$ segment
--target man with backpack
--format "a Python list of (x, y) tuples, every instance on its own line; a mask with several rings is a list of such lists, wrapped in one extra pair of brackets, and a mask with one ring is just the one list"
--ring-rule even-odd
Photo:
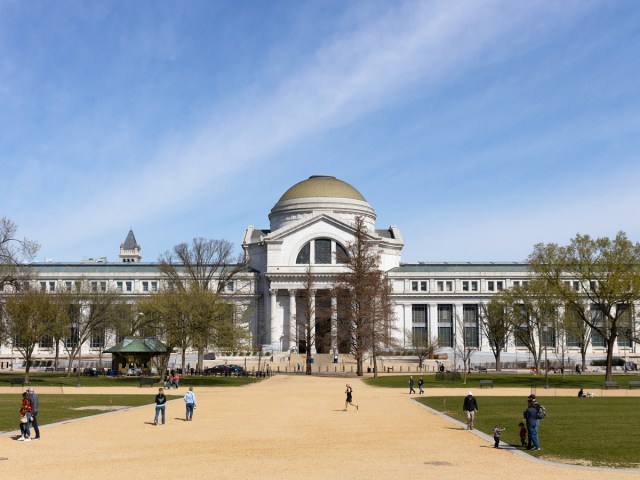
[(528, 406), (524, 413), (524, 417), (526, 420), (528, 435), (528, 443), (527, 450), (540, 450), (538, 439), (540, 420), (546, 416), (546, 409), (537, 402), (535, 393), (528, 396)]

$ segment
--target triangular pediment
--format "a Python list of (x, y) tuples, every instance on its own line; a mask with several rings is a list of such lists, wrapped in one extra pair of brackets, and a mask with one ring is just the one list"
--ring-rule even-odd
[[(268, 241), (283, 241), (288, 237), (306, 229), (311, 229), (319, 224), (324, 224), (343, 231), (349, 235), (355, 235), (355, 227), (348, 223), (334, 217), (324, 214), (320, 214), (286, 227), (272, 232), (263, 240)], [(377, 235), (367, 232), (367, 238), (373, 240), (377, 239)]]

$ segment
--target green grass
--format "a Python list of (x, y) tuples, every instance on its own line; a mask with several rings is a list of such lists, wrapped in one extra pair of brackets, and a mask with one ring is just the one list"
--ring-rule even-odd
[[(553, 397), (545, 398), (543, 393), (538, 393), (538, 401), (546, 407), (547, 415), (541, 422), (539, 433), (540, 452), (529, 452), (534, 456), (572, 463), (623, 468), (640, 468), (637, 446), (640, 442), (640, 416), (637, 411), (640, 406), (640, 399), (636, 397), (579, 399), (575, 397)], [(475, 428), (491, 436), (493, 427), (497, 422), (507, 429), (502, 434), (501, 441), (516, 446), (520, 446), (518, 422), (523, 421), (523, 415), (526, 405), (526, 398), (504, 397), (478, 397), (479, 409), (476, 417)], [(462, 411), (463, 396), (452, 397), (441, 397), (419, 398), (417, 400), (466, 424), (466, 417)]]
[[(149, 417), (152, 418), (154, 397), (155, 393), (150, 391), (150, 395), (96, 395), (92, 394), (84, 395), (39, 394), (40, 406), (39, 405), (38, 424), (41, 426), (52, 423), (104, 413), (104, 410), (98, 409), (76, 410), (80, 407), (121, 406), (132, 407), (146, 405), (150, 405)], [(0, 395), (0, 432), (19, 430), (19, 413), (21, 402), (21, 397), (17, 392), (16, 395), (6, 394)], [(168, 400), (180, 398), (180, 396), (167, 395)]]
[[(197, 376), (181, 376), (180, 381), (180, 386), (241, 386), (256, 382), (261, 380), (250, 377)], [(77, 386), (77, 376), (73, 374), (69, 379), (64, 373), (48, 373), (38, 372), (29, 374), (29, 385), (37, 388), (39, 386)], [(141, 380), (137, 377), (115, 377), (99, 376), (95, 377), (87, 376), (81, 376), (80, 383), (82, 387), (131, 386), (138, 387)], [(0, 386), (10, 386), (10, 379), (24, 379), (24, 373), (20, 372), (4, 372), (0, 374)], [(21, 386), (15, 386), (17, 392)]]
[[(435, 374), (412, 374), (415, 381), (415, 387), (417, 391), (418, 378), (422, 377), (425, 383), (425, 389), (436, 388), (457, 388), (480, 389), (479, 381), (488, 379), (493, 380), (495, 388), (504, 387), (536, 388), (539, 392), (544, 389), (545, 383), (544, 375), (538, 375), (494, 374), (496, 373), (484, 374), (473, 373), (468, 375), (466, 385), (462, 381), (436, 380)], [(550, 374), (548, 378), (549, 388), (575, 389), (576, 393), (582, 387), (586, 391), (604, 388), (604, 375), (592, 374), (577, 375), (567, 374), (564, 379), (561, 374)], [(409, 374), (403, 375), (384, 376), (367, 379), (367, 383), (374, 386), (396, 388), (408, 388)], [(627, 388), (629, 380), (640, 380), (637, 375), (616, 375), (613, 379), (623, 388)]]

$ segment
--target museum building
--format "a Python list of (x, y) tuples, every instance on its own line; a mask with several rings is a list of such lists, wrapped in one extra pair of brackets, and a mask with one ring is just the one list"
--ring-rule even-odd
[[(362, 194), (350, 184), (331, 176), (316, 175), (293, 185), (278, 200), (269, 213), (269, 228), (263, 229), (249, 225), (241, 242), (247, 266), (226, 285), (225, 292), (235, 302), (250, 333), (251, 349), (261, 348), (272, 352), (304, 352), (304, 311), (301, 299), (307, 288), (308, 269), (313, 273), (313, 300), (317, 312), (328, 312), (326, 321), (317, 322), (316, 343), (310, 350), (315, 354), (347, 353), (347, 349), (339, 330), (337, 299), (332, 294), (337, 274), (347, 268), (340, 262), (354, 238), (355, 218), (361, 216), (366, 227), (368, 242), (376, 247), (380, 256), (380, 268), (386, 272), (391, 283), (394, 312), (394, 348), (411, 349), (411, 338), (418, 335), (437, 339), (439, 351), (451, 353), (464, 334), (466, 346), (475, 347), (490, 362), (491, 352), (480, 327), (480, 305), (502, 290), (528, 282), (528, 268), (526, 263), (475, 262), (405, 264), (400, 260), (404, 244), (399, 227), (377, 228), (375, 211)], [(142, 262), (141, 248), (131, 230), (120, 247), (119, 262), (109, 262), (103, 258), (71, 263), (33, 263), (40, 289), (49, 292), (70, 288), (81, 279), (97, 290), (117, 289), (129, 302), (162, 289), (165, 281), (156, 263)], [(82, 358), (96, 356), (117, 342), (114, 332), (98, 332), (83, 348)], [(54, 346), (48, 337), (36, 347), (34, 358), (52, 358)], [(508, 343), (505, 360), (511, 355), (527, 357), (527, 349), (513, 337)], [(17, 352), (8, 344), (0, 346), (0, 367), (16, 360)], [(605, 355), (603, 338), (594, 334), (588, 351), (591, 356)], [(636, 347), (628, 339), (620, 338), (617, 347), (620, 354), (633, 353)], [(578, 344), (568, 337), (566, 346), (569, 354), (578, 355)], [(557, 347), (554, 334), (548, 337), (551, 347)]]

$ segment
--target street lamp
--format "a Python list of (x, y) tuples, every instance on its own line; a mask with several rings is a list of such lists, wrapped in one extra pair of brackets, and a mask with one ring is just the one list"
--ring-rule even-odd
[(547, 356), (548, 334), (548, 325), (544, 323), (543, 328), (543, 341), (544, 345), (545, 361), (545, 389), (549, 389), (548, 378), (548, 361)]

